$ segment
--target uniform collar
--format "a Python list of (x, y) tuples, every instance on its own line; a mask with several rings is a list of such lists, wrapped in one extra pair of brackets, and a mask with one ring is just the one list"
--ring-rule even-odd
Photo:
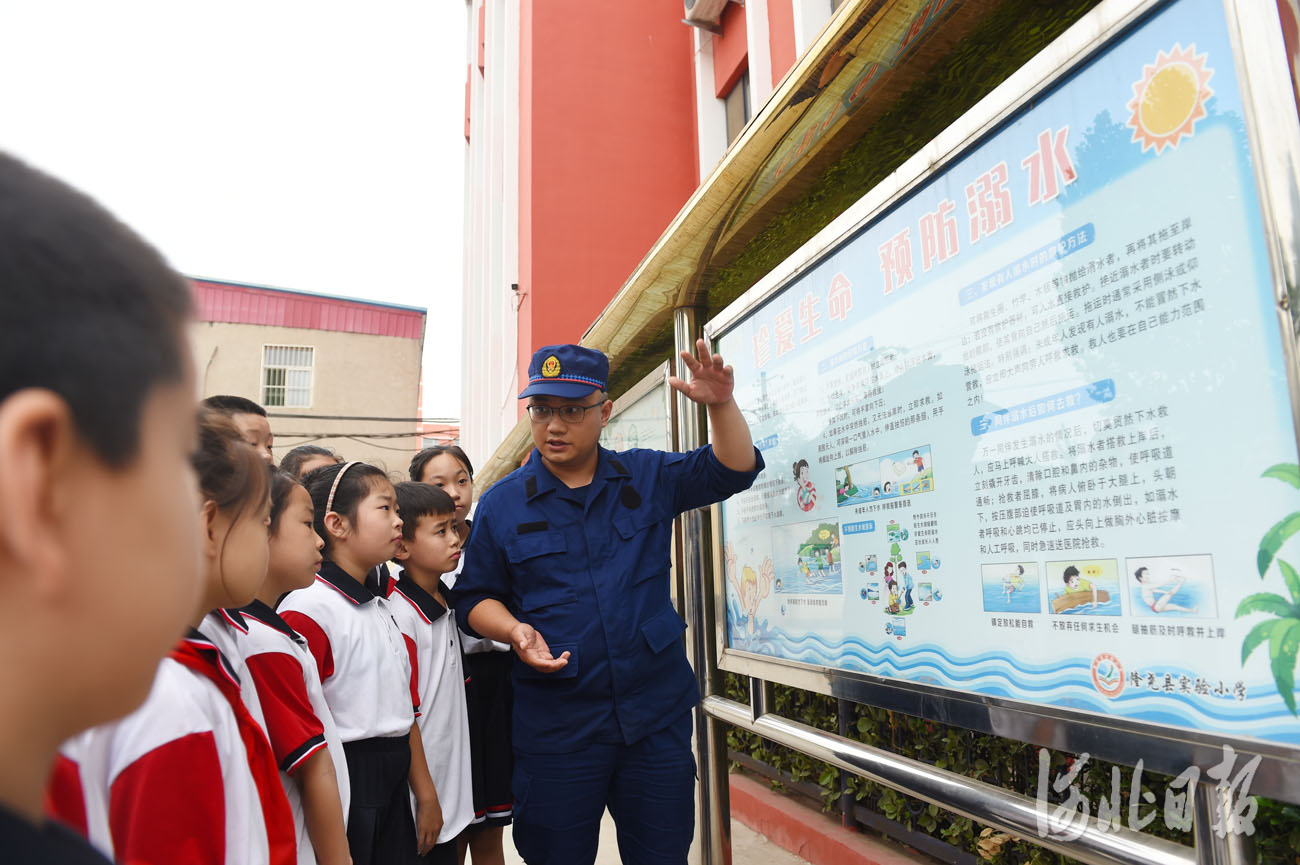
[(202, 672), (220, 685), (221, 679), (239, 689), (240, 679), (232, 664), (213, 641), (196, 629), (190, 627), (186, 634), (172, 651), (170, 656), (184, 665)]
[(390, 592), (391, 585), (395, 582), (395, 578), (391, 576), (387, 563), (382, 563), (367, 574), (365, 586), (375, 597), (386, 598)]
[(395, 592), (404, 596), (416, 606), (427, 623), (432, 623), (447, 613), (447, 609), (435, 598), (412, 578), (403, 573), (402, 578), (392, 581), (390, 588), (390, 593)]
[(214, 611), (221, 620), (227, 625), (244, 634), (248, 634), (248, 626), (240, 609), (234, 608), (220, 608)]
[(240, 609), (244, 617), (254, 619), (280, 632), (299, 644), (305, 644), (305, 640), (284, 621), (275, 610), (261, 601), (256, 599), (248, 605)]
[[(377, 595), (368, 587), (373, 583), (377, 582), (373, 571), (367, 575), (365, 586), (359, 583), (350, 575), (336, 564), (326, 559), (317, 575), (317, 579), (323, 581), (355, 605), (360, 606), (374, 599)], [(385, 578), (387, 573), (385, 568)]]
[[(541, 495), (559, 489), (564, 486), (545, 466), (538, 450), (535, 448), (523, 468), (526, 498), (529, 502)], [(588, 493), (588, 502), (592, 499), (604, 481), (619, 477), (631, 478), (630, 472), (613, 451), (598, 446), (598, 463)]]

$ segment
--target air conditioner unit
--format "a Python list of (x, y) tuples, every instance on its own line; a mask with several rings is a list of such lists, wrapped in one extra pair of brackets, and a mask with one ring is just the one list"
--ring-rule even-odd
[(685, 12), (683, 23), (715, 32), (719, 29), (721, 15), (729, 0), (683, 0)]

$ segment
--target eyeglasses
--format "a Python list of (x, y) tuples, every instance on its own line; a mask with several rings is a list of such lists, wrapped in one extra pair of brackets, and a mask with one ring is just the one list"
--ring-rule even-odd
[(532, 404), (525, 406), (533, 423), (547, 423), (556, 413), (566, 423), (575, 424), (583, 421), (588, 410), (602, 406), (605, 401), (604, 400), (588, 405), (579, 405), (569, 404), (556, 407), (548, 405)]

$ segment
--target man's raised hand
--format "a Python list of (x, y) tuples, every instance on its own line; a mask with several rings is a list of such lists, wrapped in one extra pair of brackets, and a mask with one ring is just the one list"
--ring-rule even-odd
[(680, 353), (682, 364), (692, 373), (690, 382), (676, 376), (669, 377), (669, 385), (699, 405), (718, 405), (728, 402), (732, 397), (734, 386), (734, 373), (732, 367), (724, 364), (721, 355), (710, 353), (706, 341), (702, 338), (696, 340), (697, 358), (684, 351)]

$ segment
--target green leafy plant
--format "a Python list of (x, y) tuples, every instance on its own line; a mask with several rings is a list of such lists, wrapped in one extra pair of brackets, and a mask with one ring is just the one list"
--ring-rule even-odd
[[(1252, 594), (1240, 601), (1235, 618), (1260, 613), (1270, 614), (1273, 618), (1257, 623), (1243, 640), (1241, 661), (1243, 665), (1254, 651), (1267, 641), (1269, 647), (1270, 667), (1278, 692), (1294, 715), (1298, 715), (1295, 694), (1295, 669), (1300, 646), (1300, 576), (1288, 562), (1277, 557), (1283, 545), (1300, 530), (1300, 510), (1284, 518), (1268, 530), (1261, 540), (1257, 556), (1260, 578), (1265, 579), (1272, 564), (1276, 561), (1289, 596), (1266, 592)], [(1300, 466), (1293, 464), (1278, 464), (1265, 471), (1262, 476), (1279, 479), (1300, 490)]]

